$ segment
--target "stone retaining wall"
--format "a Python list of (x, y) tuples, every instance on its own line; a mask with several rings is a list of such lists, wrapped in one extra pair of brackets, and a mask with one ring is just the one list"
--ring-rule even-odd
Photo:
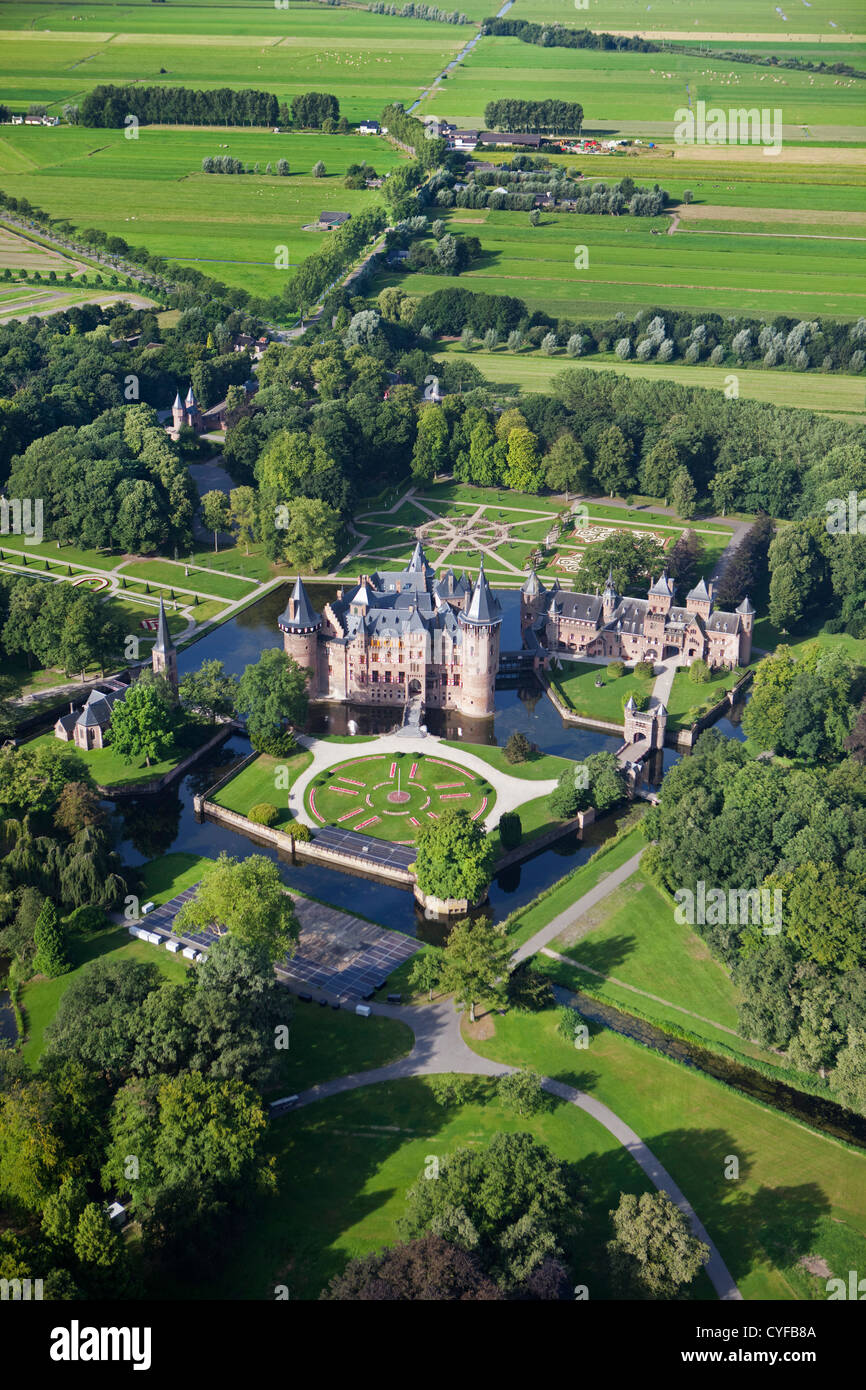
[(97, 786), (97, 791), (107, 799), (113, 799), (136, 796), (157, 794), (170, 785), (201, 757), (226, 740), (232, 733), (237, 732), (239, 727), (232, 721), (221, 726), (211, 739), (189, 754), (174, 767), (157, 779), (139, 784), (132, 783), (109, 787)]

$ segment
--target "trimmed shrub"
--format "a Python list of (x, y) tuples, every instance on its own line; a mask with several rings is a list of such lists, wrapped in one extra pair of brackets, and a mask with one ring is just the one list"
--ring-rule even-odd
[(606, 674), (612, 679), (617, 679), (623, 676), (625, 672), (625, 666), (622, 661), (616, 660), (609, 663), (606, 667)]
[(639, 661), (634, 668), (634, 675), (642, 679), (651, 679), (654, 674), (654, 666), (652, 662), (646, 661)]
[(264, 802), (256, 805), (248, 811), (247, 817), (251, 822), (265, 826), (272, 826), (278, 818), (279, 813), (277, 807), (271, 803)]
[(696, 684), (702, 684), (706, 683), (710, 680), (711, 676), (710, 670), (707, 664), (703, 659), (698, 658), (694, 660), (689, 668), (689, 677), (692, 682)]
[(304, 823), (293, 819), (289, 828), (289, 832), (296, 841), (301, 842), (309, 842), (314, 838), (311, 829)]
[(500, 841), (504, 850), (511, 850), (520, 844), (522, 837), (522, 825), (519, 812), (504, 812), (499, 821)]

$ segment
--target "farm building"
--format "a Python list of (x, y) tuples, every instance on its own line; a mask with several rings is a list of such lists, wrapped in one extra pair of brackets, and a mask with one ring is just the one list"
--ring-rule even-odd
[(348, 212), (336, 211), (322, 211), (319, 216), (318, 227), (322, 230), (329, 230), (342, 225), (349, 221), (352, 215)]

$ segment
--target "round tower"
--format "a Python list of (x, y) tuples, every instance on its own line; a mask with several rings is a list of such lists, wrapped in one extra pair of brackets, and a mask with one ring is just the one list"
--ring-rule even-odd
[(284, 638), (284, 650), (300, 666), (313, 672), (307, 691), (312, 699), (319, 693), (318, 645), (322, 622), (321, 616), (314, 610), (300, 576), (298, 576), (286, 608), (277, 621)]
[(500, 605), (490, 589), (484, 571), (482, 560), (478, 578), (467, 608), (458, 615), (462, 637), (460, 710), (479, 717), (491, 717), (495, 711), (495, 683), (499, 665), (500, 633), (502, 618)]
[(743, 666), (749, 663), (751, 655), (754, 615), (755, 611), (746, 595), (736, 610), (739, 617), (741, 630), (740, 637), (739, 664)]

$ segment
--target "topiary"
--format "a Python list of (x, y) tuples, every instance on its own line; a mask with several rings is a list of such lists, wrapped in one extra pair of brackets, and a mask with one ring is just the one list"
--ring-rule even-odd
[(651, 679), (654, 674), (654, 666), (652, 662), (648, 661), (639, 661), (634, 668), (634, 675), (641, 679)]
[(309, 842), (313, 837), (311, 829), (304, 823), (293, 819), (289, 832), (294, 839), (299, 842)]
[(279, 814), (277, 807), (270, 803), (264, 802), (256, 805), (249, 810), (247, 814), (247, 819), (256, 824), (267, 826), (272, 826), (276, 820)]
[(622, 661), (616, 660), (609, 663), (606, 667), (606, 674), (612, 679), (617, 679), (623, 676), (625, 672), (625, 667)]

